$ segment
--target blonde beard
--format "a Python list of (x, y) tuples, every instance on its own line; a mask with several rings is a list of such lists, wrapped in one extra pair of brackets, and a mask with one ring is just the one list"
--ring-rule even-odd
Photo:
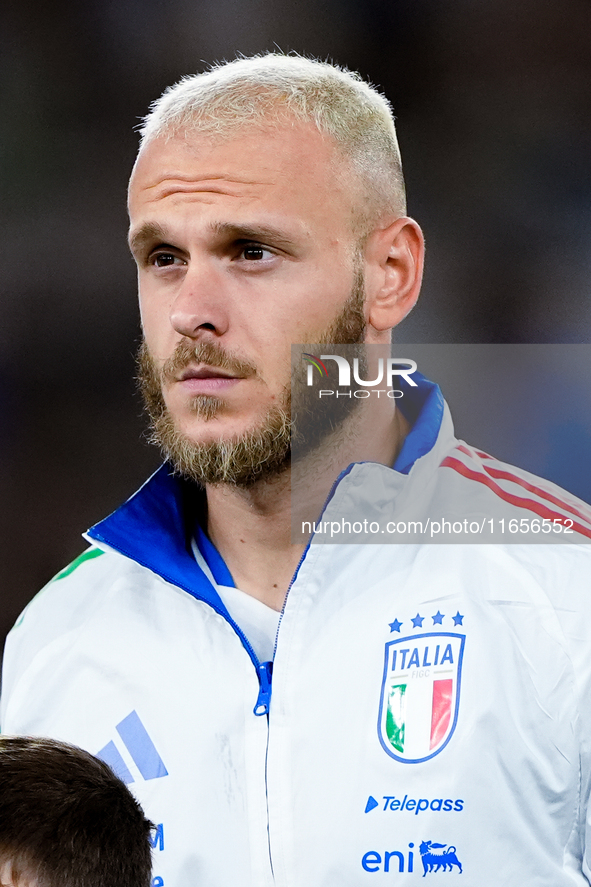
[[(218, 346), (208, 343), (197, 344), (186, 339), (180, 342), (172, 357), (159, 370), (144, 341), (140, 347), (137, 359), (137, 378), (150, 421), (150, 442), (156, 444), (178, 472), (202, 485), (226, 484), (245, 487), (280, 475), (290, 468), (292, 423), (290, 389), (285, 387), (281, 404), (270, 408), (257, 426), (235, 437), (204, 442), (195, 441), (181, 432), (166, 405), (162, 393), (163, 382), (171, 379), (191, 363), (203, 363), (224, 369), (243, 377), (257, 376), (256, 367), (224, 351)], [(315, 341), (321, 343), (357, 344), (363, 340), (365, 331), (363, 274), (357, 262), (353, 290), (337, 318)], [(208, 395), (199, 395), (192, 400), (192, 415), (207, 422), (216, 417), (225, 406), (222, 399)]]

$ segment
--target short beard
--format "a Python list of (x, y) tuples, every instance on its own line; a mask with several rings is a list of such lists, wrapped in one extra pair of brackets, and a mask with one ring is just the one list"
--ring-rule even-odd
[[(258, 375), (255, 366), (231, 355), (218, 346), (208, 342), (197, 344), (185, 337), (178, 345), (173, 354), (159, 370), (143, 340), (137, 354), (137, 379), (150, 423), (149, 441), (159, 446), (165, 458), (172, 463), (178, 473), (202, 485), (225, 484), (243, 488), (281, 476), (290, 467), (292, 421), (290, 388), (286, 387), (280, 404), (269, 409), (257, 427), (231, 438), (201, 442), (195, 441), (180, 431), (164, 400), (161, 386), (177, 377), (189, 364), (204, 363), (246, 378)], [(337, 318), (316, 340), (319, 344), (356, 344), (364, 340), (366, 325), (363, 308), (365, 297), (363, 276), (359, 260), (356, 265), (354, 286), (350, 296)], [(197, 395), (191, 405), (193, 415), (208, 423), (224, 409), (223, 399), (209, 395)]]
[[(196, 442), (180, 431), (162, 396), (162, 384), (192, 363), (204, 363), (247, 377), (256, 374), (255, 367), (232, 358), (217, 346), (209, 343), (195, 344), (185, 339), (180, 342), (171, 358), (159, 371), (144, 341), (141, 345), (137, 357), (137, 378), (150, 422), (150, 442), (159, 446), (165, 458), (172, 463), (178, 473), (201, 484), (229, 484), (246, 488), (266, 477), (279, 474), (287, 468), (291, 428), (289, 391), (281, 404), (270, 409), (258, 427), (235, 437), (204, 442)], [(193, 415), (207, 422), (215, 418), (225, 406), (221, 398), (208, 395), (198, 395), (192, 400), (191, 409)]]

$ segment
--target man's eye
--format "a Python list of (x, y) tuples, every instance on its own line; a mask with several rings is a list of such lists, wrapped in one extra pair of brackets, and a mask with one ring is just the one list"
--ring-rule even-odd
[(151, 259), (152, 264), (158, 267), (165, 267), (173, 265), (181, 261), (178, 257), (171, 253), (159, 253), (152, 256)]
[(257, 244), (253, 244), (242, 247), (241, 256), (248, 261), (260, 261), (270, 257), (274, 254), (269, 250)]

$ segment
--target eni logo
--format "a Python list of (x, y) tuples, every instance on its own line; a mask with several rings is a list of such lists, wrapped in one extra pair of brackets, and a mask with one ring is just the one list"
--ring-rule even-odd
[(423, 841), (420, 845), (420, 853), (424, 871), (423, 878), (427, 873), (436, 872), (440, 869), (444, 871), (452, 871), (454, 865), (458, 866), (460, 874), (462, 871), (462, 866), (456, 854), (456, 847), (452, 845), (448, 845), (429, 841)]

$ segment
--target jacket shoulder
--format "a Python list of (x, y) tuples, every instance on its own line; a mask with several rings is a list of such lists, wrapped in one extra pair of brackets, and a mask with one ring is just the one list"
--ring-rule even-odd
[(55, 616), (62, 620), (67, 616), (67, 628), (72, 628), (74, 623), (83, 618), (85, 609), (101, 599), (101, 594), (126, 573), (134, 571), (138, 567), (124, 557), (113, 551), (107, 551), (91, 545), (49, 581), (35, 596), (24, 609), (18, 618), (11, 633), (24, 625), (30, 627), (45, 624)]
[(20, 615), (7, 637), (2, 674), (2, 703), (10, 695), (11, 687), (40, 651), (55, 643), (61, 643), (66, 636), (76, 632), (100, 609), (112, 590), (123, 582), (137, 584), (133, 574), (141, 571), (145, 582), (145, 570), (125, 557), (113, 551), (105, 551), (92, 545), (54, 577), (29, 603)]
[(587, 537), (591, 542), (591, 506), (552, 482), (501, 461), (480, 450), (460, 441), (446, 456), (439, 465), (441, 470), (449, 469), (462, 484), (462, 488), (469, 491), (470, 501), (490, 502), (491, 516), (501, 516), (540, 520), (562, 527), (561, 533), (568, 529), (574, 534)]

